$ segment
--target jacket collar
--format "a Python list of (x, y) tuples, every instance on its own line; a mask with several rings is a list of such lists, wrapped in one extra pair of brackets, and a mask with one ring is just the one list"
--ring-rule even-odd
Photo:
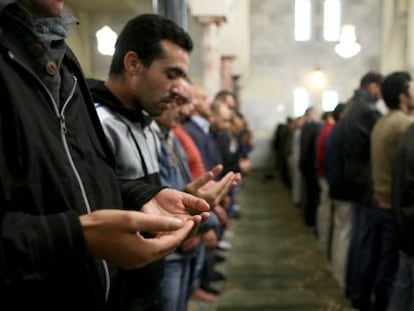
[(144, 127), (148, 126), (152, 123), (152, 118), (144, 111), (139, 103), (135, 103), (135, 106), (138, 107), (137, 110), (133, 110), (125, 108), (119, 99), (105, 86), (103, 81), (98, 81), (94, 80), (93, 86), (90, 86), (90, 90), (95, 103), (97, 103), (107, 107), (123, 116), (132, 122), (139, 122)]
[(354, 93), (354, 97), (358, 98), (362, 98), (365, 101), (373, 104), (377, 102), (377, 98), (376, 98), (367, 92), (366, 90), (362, 89), (356, 89)]

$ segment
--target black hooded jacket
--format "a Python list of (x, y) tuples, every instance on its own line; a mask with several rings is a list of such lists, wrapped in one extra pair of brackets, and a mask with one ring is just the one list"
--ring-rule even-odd
[(79, 66), (75, 58), (63, 42), (59, 42), (63, 51), (60, 67), (61, 85), (59, 103), (38, 76), (51, 74), (46, 71), (34, 72), (37, 64), (39, 69), (51, 63), (49, 49), (27, 28), (28, 15), (16, 4), (12, 4), (1, 11), (0, 22), (0, 310), (105, 310), (110, 281), (106, 263), (87, 255), (79, 216), (101, 208), (121, 208), (122, 204), (119, 188), (113, 169), (114, 161), (107, 145)]
[[(106, 310), (109, 293), (114, 289), (106, 262), (91, 257), (87, 253), (79, 216), (101, 208), (122, 208), (123, 204), (119, 184), (114, 172), (115, 162), (99, 121), (82, 72), (76, 59), (61, 39), (53, 42), (54, 50), (44, 43), (34, 31), (33, 21), (30, 15), (14, 2), (2, 9), (0, 17), (0, 311), (34, 309), (46, 311), (67, 310)], [(137, 190), (140, 186), (132, 183), (126, 186), (130, 193), (134, 193), (134, 203), (138, 205), (147, 201), (158, 189), (151, 188), (147, 193)]]
[(370, 134), (376, 122), (381, 116), (381, 114), (376, 107), (376, 99), (372, 98), (366, 91), (360, 89), (355, 91), (354, 96), (348, 101), (345, 113), (345, 117), (342, 121), (342, 140), (345, 163), (344, 164), (344, 176), (346, 185), (347, 197), (349, 201), (363, 205), (368, 207), (372, 202), (373, 193), (372, 184), (372, 180), (370, 148)]

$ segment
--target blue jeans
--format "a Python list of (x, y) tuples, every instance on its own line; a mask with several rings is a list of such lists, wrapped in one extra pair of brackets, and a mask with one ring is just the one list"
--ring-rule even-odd
[(400, 252), (399, 262), (399, 266), (389, 306), (387, 310), (390, 311), (414, 311), (414, 257), (407, 256), (404, 252)]
[(195, 254), (192, 259), (191, 269), (190, 284), (190, 290), (188, 294), (188, 300), (190, 297), (196, 289), (200, 288), (201, 284), (202, 272), (203, 268), (206, 258), (206, 251), (204, 243), (201, 243), (198, 247)]
[(239, 193), (241, 186), (242, 181), (239, 184), (229, 191), (230, 203), (228, 210), (228, 216), (231, 218), (235, 217), (238, 212), (239, 212), (236, 208), (237, 202), (236, 198), (238, 193)]
[(188, 293), (190, 284), (191, 256), (183, 256), (183, 258), (167, 260), (165, 261), (164, 276), (161, 282), (161, 290), (163, 303), (162, 303), (164, 311), (187, 311)]

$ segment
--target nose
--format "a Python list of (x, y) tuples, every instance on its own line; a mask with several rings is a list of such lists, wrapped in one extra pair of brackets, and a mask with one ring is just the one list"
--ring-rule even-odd
[(171, 91), (174, 94), (179, 94), (183, 88), (183, 78), (178, 78), (173, 81), (172, 80)]

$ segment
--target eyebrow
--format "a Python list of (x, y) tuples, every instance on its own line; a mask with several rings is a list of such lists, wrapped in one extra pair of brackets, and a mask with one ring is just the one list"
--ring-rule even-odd
[(177, 94), (175, 98), (176, 101), (179, 106), (191, 103), (191, 101), (188, 97)]
[(185, 78), (187, 77), (187, 74), (179, 67), (171, 67), (167, 69), (167, 71), (172, 72), (178, 76)]

